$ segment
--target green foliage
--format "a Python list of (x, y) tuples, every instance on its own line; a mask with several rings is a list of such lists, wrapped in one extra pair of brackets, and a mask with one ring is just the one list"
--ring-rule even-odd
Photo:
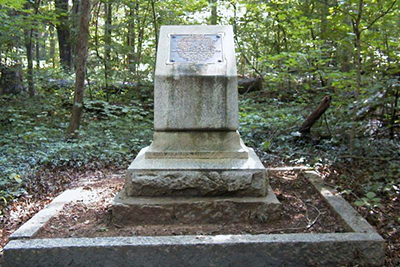
[(2, 205), (6, 203), (8, 199), (13, 198), (25, 193), (26, 179), (28, 174), (45, 167), (50, 168), (65, 166), (76, 168), (101, 168), (109, 165), (118, 166), (126, 166), (135, 156), (142, 147), (148, 145), (152, 135), (152, 112), (143, 110), (140, 101), (132, 101), (130, 105), (120, 106), (101, 101), (88, 101), (85, 107), (86, 112), (84, 117), (79, 140), (65, 140), (66, 125), (70, 115), (70, 106), (63, 107), (62, 103), (68, 102), (62, 98), (65, 94), (58, 94), (49, 94), (32, 100), (21, 97), (9, 97), (0, 99), (0, 144), (1, 148), (0, 153), (0, 197)]
[(8, 8), (21, 9), (23, 5), (26, 2), (23, 0), (0, 0), (0, 6), (3, 6)]
[[(341, 188), (360, 196), (357, 205), (374, 209), (382, 202), (399, 194), (400, 172), (397, 161), (388, 164), (389, 159), (399, 157), (400, 85), (399, 1), (391, 8), (393, 1), (358, 0), (344, 1), (302, 1), (292, 0), (252, 1), (236, 0), (214, 1), (200, 0), (134, 1), (101, 1), (94, 3), (91, 20), (84, 114), (78, 140), (65, 140), (65, 133), (70, 116), (74, 86), (74, 73), (61, 71), (56, 30), (61, 20), (54, 7), (54, 2), (41, 1), (0, 0), (0, 67), (22, 66), (25, 73), (27, 68), (26, 41), (27, 33), (32, 32), (34, 68), (34, 82), (38, 96), (31, 100), (23, 96), (4, 96), (0, 101), (0, 204), (25, 193), (30, 177), (40, 169), (66, 166), (74, 168), (99, 168), (109, 165), (126, 166), (141, 148), (151, 141), (153, 96), (152, 89), (158, 33), (161, 25), (189, 25), (210, 23), (211, 8), (217, 6), (217, 23), (234, 25), (236, 54), (239, 75), (246, 77), (261, 76), (263, 80), (263, 91), (244, 95), (240, 101), (240, 132), (246, 144), (256, 149), (265, 159), (280, 159), (292, 164), (306, 164), (314, 167), (337, 164), (352, 164), (353, 160), (340, 158), (348, 153), (349, 129), (355, 129), (354, 155), (361, 158), (384, 158), (386, 168), (380, 168), (378, 164), (370, 164), (367, 175), (363, 173), (345, 174), (340, 177), (357, 185), (357, 189)], [(310, 140), (300, 137), (297, 128), (325, 95), (332, 95), (332, 103), (326, 113), (312, 128), (313, 135), (322, 137)], [(361, 84), (357, 84), (356, 36), (354, 26), (360, 2), (363, 6), (360, 22)], [(75, 45), (79, 15), (69, 5), (67, 22), (71, 35), (70, 44)], [(111, 25), (106, 25), (105, 2), (110, 3), (113, 15)], [(364, 177), (354, 183), (354, 177)]]
[(240, 100), (240, 109), (239, 113), (240, 119), (240, 125), (239, 130), (246, 144), (252, 147), (258, 147), (262, 144), (264, 150), (270, 152), (275, 152), (283, 148), (279, 145), (292, 138), (296, 131), (294, 127), (302, 118), (300, 113), (296, 112), (298, 109), (297, 103), (290, 104), (277, 101), (277, 100), (268, 101), (267, 103), (256, 103), (252, 98), (248, 98)]
[(355, 205), (360, 206), (365, 206), (371, 208), (375, 208), (380, 206), (380, 204), (381, 198), (376, 197), (376, 194), (373, 192), (368, 192), (366, 195), (359, 200), (355, 201)]

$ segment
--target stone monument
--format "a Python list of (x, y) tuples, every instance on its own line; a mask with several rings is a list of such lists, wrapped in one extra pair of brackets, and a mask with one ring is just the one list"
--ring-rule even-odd
[(160, 34), (156, 63), (154, 95), (154, 137), (151, 145), (141, 150), (128, 169), (124, 188), (115, 198), (113, 204), (113, 220), (125, 224), (208, 223), (252, 221), (256, 219), (267, 220), (277, 217), (280, 205), (269, 185), (264, 166), (251, 148), (245, 147), (238, 133), (238, 96), (236, 64), (232, 26), (162, 26)]

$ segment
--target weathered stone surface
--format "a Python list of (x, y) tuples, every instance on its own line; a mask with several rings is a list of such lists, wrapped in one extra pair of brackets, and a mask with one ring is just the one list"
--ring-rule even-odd
[(253, 196), (251, 197), (265, 196), (268, 183), (264, 167), (252, 149), (248, 149), (249, 158), (245, 159), (188, 159), (173, 159), (168, 158), (156, 159), (150, 159), (145, 157), (149, 148), (144, 148), (139, 154), (129, 168), (126, 176), (125, 189), (128, 196), (206, 196)]
[[(278, 205), (273, 193), (266, 199), (268, 183), (263, 165), (252, 149), (247, 148), (241, 140), (238, 131), (238, 97), (236, 64), (234, 48), (233, 31), (232, 26), (162, 26), (157, 54), (155, 77), (154, 139), (150, 146), (142, 150), (129, 167), (123, 193), (114, 201), (113, 214), (114, 218), (130, 218), (132, 223), (144, 220), (151, 224), (161, 217), (167, 222), (171, 218), (180, 218), (178, 222), (187, 221), (188, 215), (194, 223), (197, 217), (199, 222), (224, 221), (228, 218), (254, 218), (253, 214), (272, 217), (279, 213), (273, 214)], [(184, 198), (171, 201), (175, 196)], [(144, 201), (142, 197), (155, 198)], [(144, 216), (136, 216), (137, 212)], [(207, 197), (215, 198), (210, 201)]]
[(130, 165), (128, 169), (128, 173), (136, 171), (158, 170), (163, 171), (172, 170), (210, 170), (214, 171), (221, 170), (219, 171), (232, 170), (253, 171), (265, 170), (265, 168), (255, 153), (253, 149), (248, 148), (248, 158), (245, 159), (241, 158), (215, 158), (211, 159), (195, 158), (146, 158), (145, 155), (150, 148), (145, 146), (139, 153), (132, 163)]
[(198, 132), (192, 131), (158, 132), (160, 131), (154, 133), (153, 141), (149, 148), (145, 153), (145, 157), (151, 159), (172, 159), (176, 158), (185, 159), (189, 158), (200, 159), (219, 159), (223, 158), (240, 159), (248, 159), (248, 148), (243, 143), (238, 132), (236, 131), (202, 131)]
[(6, 267), (33, 266), (83, 266), (87, 267), (94, 266), (98, 267), (105, 266), (109, 267), (118, 266), (152, 266), (167, 267), (186, 266), (190, 267), (215, 266), (223, 267), (234, 266), (249, 266), (253, 267), (282, 266), (304, 267), (309, 266), (382, 266), (384, 257), (383, 240), (376, 234), (345, 233), (335, 234), (290, 234), (256, 235), (179, 236), (149, 237), (125, 237), (91, 238), (13, 240), (6, 246), (4, 255)]
[(265, 172), (227, 171), (146, 171), (144, 172), (133, 172), (129, 177), (131, 180), (126, 188), (128, 196), (216, 196), (220, 195), (245, 196), (265, 196), (266, 192), (265, 188), (266, 182)]
[(329, 205), (339, 216), (338, 216), (348, 227), (350, 231), (365, 233), (369, 233), (375, 232), (374, 228), (345, 200), (341, 197), (339, 193), (326, 185), (321, 179), (319, 175), (314, 171), (305, 171), (304, 174), (305, 176), (326, 201)]
[(147, 224), (177, 224), (186, 223), (190, 224), (201, 223), (245, 222), (258, 221), (270, 221), (278, 219), (281, 205), (269, 187), (270, 193), (265, 197), (168, 197), (137, 197), (133, 198), (127, 196), (123, 190), (113, 201), (113, 219), (116, 223), (124, 225)]
[[(234, 49), (233, 31), (231, 26), (162, 26), (160, 33), (160, 44), (164, 48), (157, 51), (155, 78), (155, 110), (154, 127), (156, 131), (173, 130), (238, 130), (238, 98), (236, 65)], [(221, 40), (210, 46), (198, 45), (199, 38), (193, 42), (190, 53), (195, 55), (205, 53), (198, 47), (205, 47), (209, 49), (221, 43), (221, 52), (212, 52), (222, 54), (222, 60), (209, 62), (203, 57), (195, 57), (186, 62), (171, 62), (171, 35), (178, 33), (192, 38), (201, 37), (206, 40), (210, 34), (220, 36)]]

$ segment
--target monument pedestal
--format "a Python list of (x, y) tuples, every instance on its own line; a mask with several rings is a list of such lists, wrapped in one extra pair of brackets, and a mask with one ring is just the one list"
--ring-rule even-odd
[[(162, 155), (166, 158), (153, 158), (153, 144), (149, 147), (144, 148), (128, 168), (124, 189), (115, 197), (113, 205), (113, 218), (116, 223), (127, 225), (132, 224), (163, 224), (196, 223), (200, 224), (207, 223), (231, 223), (274, 220), (279, 216), (280, 204), (269, 185), (264, 166), (252, 149), (245, 147), (242, 143), (240, 149), (246, 152), (248, 158), (222, 158), (218, 155), (221, 151), (202, 151), (201, 155), (208, 155), (212, 158), (197, 158), (185, 157), (177, 152), (165, 151)], [(222, 151), (222, 154), (234, 152), (234, 150)], [(182, 154), (196, 155), (197, 151)], [(150, 153), (150, 158), (146, 157)]]
[(245, 147), (238, 132), (238, 100), (237, 75), (232, 26), (162, 26), (157, 54), (155, 77), (154, 130), (153, 144), (141, 151), (128, 169), (124, 189), (115, 199), (113, 205), (113, 219), (121, 224), (210, 223), (229, 222), (247, 222), (253, 220), (271, 220), (278, 216), (279, 203), (269, 186), (265, 168), (252, 149)]
[[(132, 224), (216, 223), (230, 223), (274, 220), (279, 216), (280, 204), (269, 185), (265, 169), (253, 150), (243, 146), (248, 152), (248, 159), (218, 158), (206, 159), (180, 158), (146, 158), (147, 153), (152, 146), (143, 149), (129, 167), (124, 188), (113, 201), (113, 218), (116, 223), (127, 225)], [(214, 150), (210, 155), (217, 155)]]

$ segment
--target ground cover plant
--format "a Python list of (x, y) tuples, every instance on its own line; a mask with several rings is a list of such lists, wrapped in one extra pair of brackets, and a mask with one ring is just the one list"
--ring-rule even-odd
[[(33, 101), (25, 96), (10, 97), (2, 98), (1, 152), (1, 212), (0, 216), (3, 226), (3, 245), (8, 235), (60, 192), (78, 180), (97, 172), (123, 171), (141, 148), (149, 144), (152, 137), (152, 106), (150, 102), (143, 106), (140, 101), (134, 98), (127, 103), (109, 103), (103, 100), (95, 100), (86, 102), (79, 140), (68, 140), (65, 136), (66, 124), (71, 105), (62, 105), (65, 95), (50, 94), (36, 97)], [(334, 127), (325, 125), (333, 124), (335, 120), (334, 116), (340, 116), (341, 109), (328, 111), (327, 122), (316, 126), (314, 130), (316, 137), (303, 137), (297, 132), (299, 124), (313, 107), (289, 101), (285, 102), (274, 99), (264, 99), (261, 103), (256, 95), (244, 95), (240, 101), (240, 131), (245, 143), (254, 148), (268, 167), (289, 166), (306, 166), (317, 169), (323, 176), (326, 182), (335, 187), (364, 216), (375, 226), (388, 243), (388, 263), (398, 262), (400, 211), (398, 199), (400, 183), (399, 141), (371, 136), (359, 138), (356, 143), (357, 153), (349, 154), (346, 142), (342, 140), (340, 126), (345, 127), (339, 123)], [(327, 126), (331, 128), (331, 138), (321, 138), (327, 130)]]

